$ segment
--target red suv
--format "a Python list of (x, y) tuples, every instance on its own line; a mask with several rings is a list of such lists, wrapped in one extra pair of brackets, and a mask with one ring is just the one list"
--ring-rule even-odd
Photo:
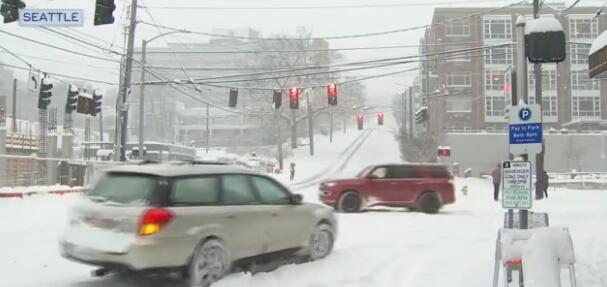
[(320, 200), (324, 203), (344, 212), (358, 212), (366, 207), (375, 206), (406, 207), (419, 210), (426, 213), (437, 213), (442, 205), (455, 202), (455, 195), (452, 176), (447, 166), (434, 164), (391, 164), (385, 165), (370, 166), (361, 171), (356, 178), (327, 181), (320, 184)]

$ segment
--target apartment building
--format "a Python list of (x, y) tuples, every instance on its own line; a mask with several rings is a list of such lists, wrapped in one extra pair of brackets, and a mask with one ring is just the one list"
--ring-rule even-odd
[[(421, 42), (421, 51), (432, 55), (422, 67), (421, 78), (422, 95), (429, 99), (431, 112), (430, 127), (435, 134), (439, 131), (461, 131), (504, 130), (507, 126), (506, 109), (510, 102), (510, 89), (509, 70), (514, 68), (517, 51), (514, 44), (516, 38), (515, 23), (519, 14), (532, 20), (532, 5), (520, 5), (497, 10), (493, 8), (438, 8), (434, 10), (432, 26), (426, 30), (425, 37)], [(542, 64), (542, 95), (543, 117), (547, 128), (566, 128), (600, 129), (607, 120), (607, 86), (599, 81), (588, 79), (588, 51), (593, 40), (607, 28), (606, 16), (594, 17), (599, 7), (576, 7), (565, 12), (556, 7), (543, 6), (539, 17), (555, 17), (561, 22), (566, 34), (568, 52), (566, 61), (558, 64)], [(535, 80), (533, 76), (533, 64), (528, 64), (529, 102), (535, 103)], [(468, 52), (436, 54), (440, 52), (479, 48)], [(438, 117), (439, 110), (445, 112)]]

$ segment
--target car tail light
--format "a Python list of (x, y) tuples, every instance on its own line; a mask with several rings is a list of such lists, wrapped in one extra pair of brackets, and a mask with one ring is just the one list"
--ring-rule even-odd
[(140, 222), (139, 229), (139, 235), (143, 236), (147, 236), (152, 235), (157, 233), (165, 226), (171, 221), (174, 216), (172, 212), (168, 210), (160, 208), (156, 208), (154, 209), (150, 209), (145, 211), (142, 216)]

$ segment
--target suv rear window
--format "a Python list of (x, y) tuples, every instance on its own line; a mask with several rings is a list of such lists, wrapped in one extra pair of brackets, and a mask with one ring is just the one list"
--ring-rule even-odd
[(438, 166), (440, 167), (430, 167), (430, 171), (432, 178), (448, 178), (452, 176), (446, 167), (442, 167)]
[(99, 180), (95, 185), (93, 190), (88, 195), (91, 200), (99, 202), (108, 202), (131, 205), (145, 204), (150, 203), (150, 195), (157, 189), (158, 183), (158, 179), (154, 176), (135, 174), (110, 173), (103, 176)]

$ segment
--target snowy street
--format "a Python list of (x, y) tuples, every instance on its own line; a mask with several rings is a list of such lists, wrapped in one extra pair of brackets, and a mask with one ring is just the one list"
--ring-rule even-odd
[[(334, 252), (326, 259), (311, 263), (284, 266), (270, 273), (248, 274), (232, 274), (215, 285), (222, 287), (262, 287), (284, 286), (303, 287), (346, 286), (351, 287), (374, 286), (481, 287), (490, 286), (492, 279), (495, 241), (498, 229), (503, 223), (503, 211), (501, 204), (493, 201), (491, 182), (483, 179), (459, 179), (457, 183), (457, 202), (444, 208), (438, 215), (428, 215), (397, 208), (377, 208), (358, 214), (339, 214), (339, 233)], [(36, 287), (41, 286), (73, 287), (146, 286), (181, 286), (179, 281), (171, 278), (91, 278), (89, 273), (93, 268), (64, 260), (58, 253), (57, 239), (67, 221), (66, 214), (79, 195), (68, 194), (61, 196), (34, 196), (23, 199), (0, 199), (0, 215), (3, 227), (0, 231), (0, 270), (12, 270), (2, 274), (2, 286)], [(607, 286), (607, 275), (600, 270), (607, 270), (607, 248), (604, 243), (607, 233), (604, 223), (607, 217), (606, 192), (564, 190), (551, 190), (549, 199), (534, 203), (533, 212), (549, 212), (551, 225), (570, 227), (576, 250), (579, 286), (590, 287)], [(331, 167), (320, 179), (353, 176), (367, 164), (399, 162), (399, 153), (391, 125), (372, 129), (357, 150), (352, 148), (358, 137), (349, 137), (350, 141), (340, 142), (341, 148), (354, 151), (351, 156), (324, 161), (328, 165), (343, 165), (344, 169)], [(295, 183), (294, 190), (304, 195), (306, 201), (317, 201), (318, 188), (316, 183), (308, 186)], [(308, 165), (303, 154), (297, 160), (300, 164), (301, 177), (327, 167)], [(322, 154), (324, 149), (335, 150), (335, 146), (324, 143), (318, 145), (318, 153)], [(464, 184), (469, 186), (468, 196), (464, 196), (459, 191)]]

